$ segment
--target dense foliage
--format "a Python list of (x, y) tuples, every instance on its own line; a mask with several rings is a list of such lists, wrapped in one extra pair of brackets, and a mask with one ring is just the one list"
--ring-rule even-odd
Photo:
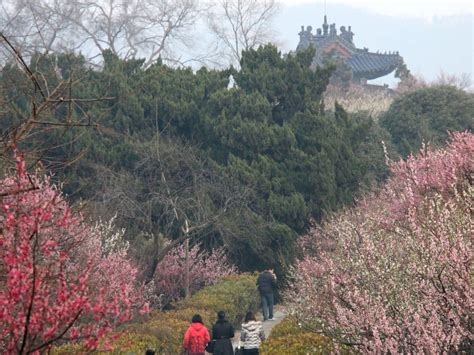
[[(104, 52), (104, 68), (93, 71), (85, 65), (83, 58), (72, 55), (34, 56), (30, 69), (41, 77), (40, 84), (52, 90), (58, 83), (63, 83), (57, 96), (61, 97), (49, 111), (48, 122), (62, 122), (54, 130), (33, 126), (31, 138), (20, 143), (33, 163), (37, 158), (64, 183), (64, 189), (74, 200), (87, 199), (89, 211), (108, 219), (117, 212), (117, 224), (125, 229), (138, 259), (147, 261), (165, 238), (182, 238), (185, 221), (189, 224), (193, 241), (200, 241), (205, 248), (225, 246), (232, 262), (245, 271), (271, 267), (280, 275), (294, 257), (296, 235), (306, 232), (310, 218), (320, 219), (324, 214), (351, 203), (359, 191), (386, 178), (381, 140), (390, 140), (371, 118), (364, 115), (348, 115), (340, 106), (325, 112), (322, 96), (330, 76), (330, 69), (310, 70), (312, 50), (283, 57), (273, 45), (243, 52), (240, 69), (214, 70), (201, 69), (195, 72), (187, 68), (172, 68), (158, 62), (145, 69), (141, 60), (121, 60), (108, 51)], [(5, 108), (0, 113), (1, 128), (5, 130), (15, 126), (32, 107), (29, 101), (34, 92), (18, 67), (6, 65), (0, 76), (1, 93)], [(77, 121), (98, 123), (98, 128), (68, 125)], [(63, 98), (75, 99), (61, 106)], [(234, 86), (229, 88), (229, 78), (232, 74)]]
[(474, 295), (472, 286), (473, 266), (472, 212), (473, 208), (474, 136), (468, 133), (455, 133), (447, 148), (433, 151), (423, 148), (417, 156), (391, 164), (393, 174), (381, 191), (363, 199), (356, 208), (346, 210), (328, 221), (320, 228), (315, 228), (301, 241), (306, 256), (296, 264), (293, 286), (287, 294), (293, 312), (300, 321), (344, 343), (353, 345), (362, 352), (389, 353), (409, 353), (422, 351), (428, 353), (446, 353), (472, 349), (473, 330), (472, 321)]
[(402, 156), (406, 157), (411, 153), (415, 153), (420, 149), (423, 142), (436, 146), (443, 145), (447, 139), (449, 132), (468, 130), (472, 132), (474, 128), (474, 95), (451, 86), (434, 86), (429, 88), (424, 88), (407, 93), (394, 101), (388, 110), (380, 119), (381, 126), (388, 130), (392, 136), (394, 145)]

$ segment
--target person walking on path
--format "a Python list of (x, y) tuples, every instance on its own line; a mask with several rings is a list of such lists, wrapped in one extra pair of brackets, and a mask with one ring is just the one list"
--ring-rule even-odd
[(255, 315), (250, 311), (246, 313), (245, 322), (241, 326), (241, 333), (240, 338), (243, 349), (243, 355), (258, 355), (261, 342), (265, 340), (265, 335), (262, 323), (256, 320)]
[(265, 270), (258, 276), (256, 284), (260, 293), (262, 305), (262, 310), (264, 321), (269, 320), (273, 320), (274, 291), (276, 287), (276, 279), (271, 269)]
[(233, 355), (234, 353), (232, 343), (230, 339), (234, 337), (234, 329), (232, 325), (225, 319), (225, 312), (220, 310), (217, 314), (218, 318), (212, 329), (212, 340), (215, 340), (214, 350), (213, 355)]
[(205, 348), (207, 344), (210, 340), (210, 336), (208, 331), (206, 327), (204, 326), (202, 318), (198, 313), (192, 317), (192, 324), (185, 333), (183, 345), (185, 350), (185, 354), (190, 355), (205, 355)]

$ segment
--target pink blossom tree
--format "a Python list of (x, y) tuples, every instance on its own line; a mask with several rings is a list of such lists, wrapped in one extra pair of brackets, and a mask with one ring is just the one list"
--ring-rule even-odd
[[(190, 290), (192, 294), (205, 286), (214, 284), (224, 277), (237, 272), (236, 267), (230, 264), (226, 255), (223, 249), (215, 249), (211, 252), (201, 250), (200, 245), (195, 245), (189, 251), (189, 270)], [(164, 306), (184, 296), (185, 278), (185, 250), (183, 244), (170, 251), (158, 265), (155, 274), (153, 281), (155, 289), (155, 293), (161, 296), (161, 305)]]
[(16, 174), (3, 179), (0, 185), (0, 349), (8, 353), (29, 354), (39, 354), (62, 340), (82, 340), (86, 348), (93, 349), (98, 345), (99, 340), (117, 325), (130, 319), (134, 308), (145, 305), (135, 287), (137, 270), (126, 257), (124, 249), (106, 250), (103, 242), (110, 230), (87, 225), (81, 216), (70, 208), (58, 188), (52, 185), (50, 179), (28, 174), (25, 170), (25, 163), (21, 157), (16, 157)]
[(312, 230), (300, 243), (306, 256), (295, 265), (292, 284), (286, 296), (291, 310), (305, 325), (332, 337), (342, 343), (355, 345), (361, 352), (380, 353), (448, 353), (472, 347), (473, 332), (474, 294), (472, 286), (473, 270), (473, 214), (474, 135), (467, 133), (454, 133), (446, 149), (428, 151), (425, 146), (418, 155), (396, 163), (390, 162), (393, 175), (380, 191), (360, 201), (356, 207), (345, 211)]

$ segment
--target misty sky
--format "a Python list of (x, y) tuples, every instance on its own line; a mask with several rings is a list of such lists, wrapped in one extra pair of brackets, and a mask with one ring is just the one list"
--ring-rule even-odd
[(327, 7), (336, 4), (345, 4), (379, 14), (395, 16), (404, 16), (430, 19), (435, 16), (442, 16), (474, 14), (474, 2), (471, 0), (325, 0), (280, 0), (281, 3), (288, 5), (312, 4), (316, 6), (324, 5), (325, 2)]
[[(301, 25), (311, 25), (314, 30), (321, 25), (325, 11), (330, 23), (336, 23), (336, 28), (351, 25), (355, 34), (354, 41), (358, 48), (368, 47), (370, 51), (399, 51), (408, 67), (414, 74), (423, 76), (426, 80), (434, 80), (441, 71), (450, 74), (460, 75), (466, 73), (473, 79), (474, 65), (473, 57), (474, 27), (474, 1), (462, 0), (429, 1), (425, 0), (336, 0), (326, 0), (326, 7), (323, 0), (281, 0), (280, 12), (273, 24), (278, 32), (279, 45), (284, 53), (295, 49), (299, 39), (298, 35)], [(376, 83), (386, 83), (393, 85), (396, 81), (389, 76), (377, 80)]]

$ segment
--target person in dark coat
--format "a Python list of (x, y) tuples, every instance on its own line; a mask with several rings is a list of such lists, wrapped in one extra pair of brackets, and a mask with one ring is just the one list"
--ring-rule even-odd
[(273, 320), (274, 291), (276, 287), (276, 279), (274, 275), (271, 270), (264, 270), (258, 277), (256, 284), (260, 293), (262, 305), (262, 310), (264, 321), (269, 320)]
[(225, 319), (225, 312), (220, 310), (217, 314), (218, 318), (212, 329), (212, 339), (216, 341), (213, 354), (216, 355), (233, 355), (234, 353), (232, 343), (230, 339), (234, 337), (234, 329), (232, 325)]

